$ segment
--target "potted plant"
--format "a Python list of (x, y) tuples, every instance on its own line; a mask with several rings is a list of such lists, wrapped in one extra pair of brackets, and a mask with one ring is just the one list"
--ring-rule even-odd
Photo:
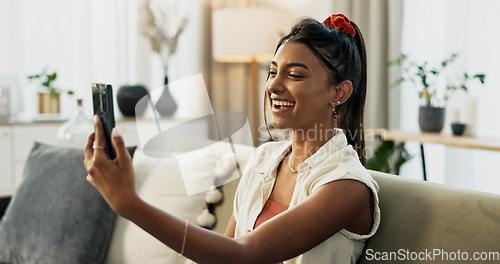
[(422, 131), (427, 132), (440, 132), (444, 125), (444, 114), (445, 112), (444, 105), (452, 93), (458, 90), (468, 91), (467, 83), (474, 79), (479, 80), (481, 84), (484, 84), (485, 74), (479, 74), (471, 75), (465, 72), (462, 75), (459, 81), (454, 83), (448, 83), (444, 88), (438, 85), (442, 72), (452, 63), (453, 63), (458, 55), (455, 53), (442, 61), (436, 66), (431, 65), (426, 61), (419, 63), (409, 58), (407, 54), (402, 54), (395, 60), (390, 62), (388, 66), (399, 65), (401, 69), (401, 77), (396, 82), (397, 85), (403, 82), (411, 82), (417, 91), (420, 99), (419, 116), (419, 124)]
[(382, 140), (378, 146), (371, 157), (367, 161), (367, 169), (373, 170), (399, 175), (399, 172), (402, 165), (414, 156), (410, 155), (404, 146), (404, 143), (395, 143), (394, 141), (388, 140)]
[[(37, 95), (38, 107), (38, 113), (43, 114), (55, 114), (60, 113), (60, 95), (61, 89), (55, 87), (54, 83), (57, 78), (57, 72), (50, 73), (45, 69), (40, 73), (28, 76), (29, 81), (38, 81), (40, 89)], [(75, 93), (70, 90), (66, 91), (69, 96)]]

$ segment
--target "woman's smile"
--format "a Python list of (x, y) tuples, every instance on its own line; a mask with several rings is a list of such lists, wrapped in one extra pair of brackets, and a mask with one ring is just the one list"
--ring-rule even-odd
[(291, 102), (286, 100), (280, 99), (272, 99), (272, 110), (273, 114), (280, 114), (293, 110), (293, 109), (295, 106), (295, 102)]

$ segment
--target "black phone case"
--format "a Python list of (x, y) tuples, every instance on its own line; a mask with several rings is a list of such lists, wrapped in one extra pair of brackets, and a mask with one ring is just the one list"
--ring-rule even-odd
[(94, 115), (97, 115), (101, 120), (103, 125), (106, 142), (105, 147), (105, 151), (110, 159), (114, 159), (116, 157), (116, 153), (114, 148), (112, 144), (111, 136), (112, 130), (115, 126), (114, 110), (113, 105), (113, 97), (112, 86), (109, 84), (92, 83), (92, 91), (93, 103)]

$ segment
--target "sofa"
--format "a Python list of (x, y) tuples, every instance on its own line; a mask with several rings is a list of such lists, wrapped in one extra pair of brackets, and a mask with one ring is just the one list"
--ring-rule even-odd
[[(478, 192), (427, 182), (413, 180), (374, 171), (369, 171), (381, 187), (379, 194), (382, 219), (379, 231), (366, 242), (365, 251), (357, 263), (455, 263), (467, 257), (467, 263), (500, 263), (500, 195)], [(32, 189), (20, 187), (0, 225), (0, 263), (184, 263), (189, 261), (166, 247), (131, 223), (113, 215), (92, 188), (86, 189), (82, 195), (92, 195), (83, 206), (74, 200), (69, 208), (59, 209), (56, 205), (63, 197), (74, 196), (75, 190), (46, 199), (44, 193), (56, 194), (56, 190), (40, 192), (40, 196), (33, 198), (34, 190), (45, 188), (38, 181)], [(192, 223), (196, 223), (211, 216), (216, 218), (216, 224), (208, 227), (222, 234), (232, 211), (232, 203), (238, 182), (239, 170), (221, 162), (220, 156), (228, 152), (235, 153), (240, 167), (244, 167), (254, 150), (253, 146), (235, 145), (235, 152), (226, 143), (211, 145), (188, 142), (178, 151), (188, 153), (194, 149), (201, 149), (183, 160), (197, 160), (188, 164), (192, 174), (202, 177), (212, 177), (214, 167), (226, 167), (226, 179), (220, 189), (223, 194), (222, 200), (213, 201), (213, 189), (188, 195), (189, 190), (185, 188), (180, 155), (162, 159), (148, 157), (138, 149), (134, 154), (134, 163), (137, 191), (142, 198), (154, 205)], [(55, 154), (58, 161), (71, 157), (63, 150), (46, 146), (43, 150), (39, 145), (35, 147), (27, 162), (34, 165), (40, 156), (52, 161)], [(84, 237), (87, 233), (94, 234), (87, 240), (69, 248), (63, 248), (70, 244), (75, 236)], [(76, 219), (70, 231), (64, 230), (66, 223), (53, 224), (71, 216)], [(75, 234), (69, 235), (73, 230), (94, 218), (92, 227), (86, 226), (80, 235)], [(35, 233), (53, 237), (47, 248), (40, 246), (43, 242)], [(73, 254), (71, 259), (61, 257), (65, 252), (72, 251), (75, 247), (86, 249)], [(26, 181), (22, 185), (29, 185), (30, 169), (42, 170), (33, 165), (25, 171)], [(67, 183), (63, 186), (58, 186), (59, 181), (50, 183), (48, 188), (66, 190)], [(80, 171), (75, 182), (81, 181), (76, 187), (79, 191), (89, 185), (79, 178)], [(79, 154), (71, 150), (75, 163), (69, 166), (74, 167), (81, 162)], [(27, 219), (25, 208), (42, 201), (29, 211), (31, 219)], [(54, 214), (58, 216), (42, 224), (44, 217), (51, 218)], [(32, 200), (23, 203), (23, 194)], [(45, 167), (50, 170), (62, 162)], [(63, 206), (69, 203), (69, 198), (64, 198)], [(38, 166), (46, 165), (47, 160), (42, 160)], [(100, 204), (99, 209), (91, 208), (96, 204)], [(60, 249), (56, 252), (50, 252), (55, 247)], [(30, 230), (28, 234), (22, 231), (26, 229)], [(53, 233), (63, 233), (58, 237)], [(93, 248), (88, 248), (89, 241)], [(49, 181), (45, 177), (42, 182)]]
[(371, 263), (375, 262), (392, 263), (500, 263), (500, 195), (478, 192), (445, 185), (409, 179), (393, 175), (369, 171), (380, 186), (379, 196), (382, 215), (380, 227), (377, 233), (366, 243), (364, 253), (358, 263)]

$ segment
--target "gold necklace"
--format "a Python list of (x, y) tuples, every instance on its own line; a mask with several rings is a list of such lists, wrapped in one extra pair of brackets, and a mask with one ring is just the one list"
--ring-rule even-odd
[(293, 169), (291, 165), (291, 152), (289, 157), (288, 164), (289, 168), (293, 173), (297, 173), (298, 171)]

